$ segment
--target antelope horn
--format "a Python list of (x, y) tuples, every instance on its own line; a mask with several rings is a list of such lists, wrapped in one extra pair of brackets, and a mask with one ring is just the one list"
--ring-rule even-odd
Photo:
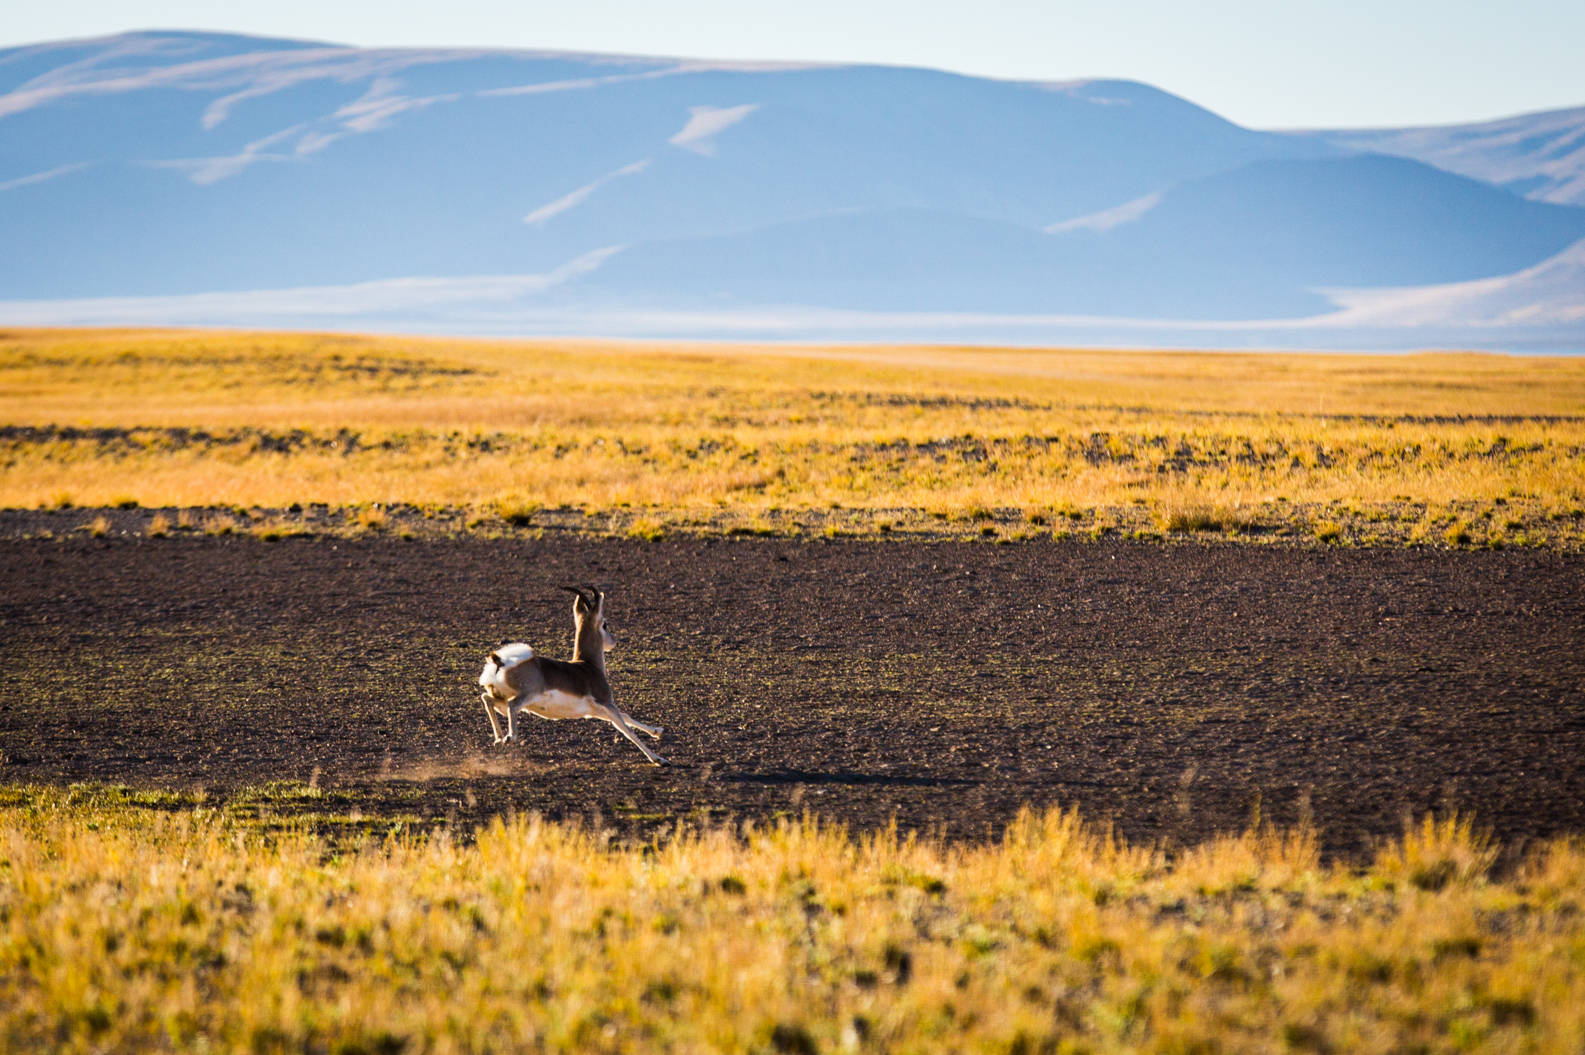
[(584, 594), (583, 590), (578, 587), (567, 585), (562, 585), (558, 588), (574, 594), (588, 607), (596, 607), (597, 603)]

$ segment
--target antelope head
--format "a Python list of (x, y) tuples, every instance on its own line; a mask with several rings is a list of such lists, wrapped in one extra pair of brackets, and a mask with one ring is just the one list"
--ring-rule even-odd
[(617, 641), (606, 625), (603, 608), (605, 594), (592, 586), (586, 590), (572, 586), (562, 586), (561, 588), (575, 595), (573, 614), (575, 625), (575, 638), (580, 644), (584, 642), (586, 633), (598, 632), (599, 646), (596, 652), (609, 651), (616, 646)]

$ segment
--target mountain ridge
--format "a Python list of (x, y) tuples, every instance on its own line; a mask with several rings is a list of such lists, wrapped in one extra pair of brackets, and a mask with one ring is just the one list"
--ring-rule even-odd
[(1493, 120), (1465, 124), (1381, 129), (1328, 130), (1306, 133), (1325, 142), (1347, 149), (1363, 149), (1409, 157), (1458, 174), (1497, 184), (1534, 200), (1585, 206), (1585, 106), (1521, 114)]
[[(1357, 132), (1286, 134), (1247, 129), (1154, 86), (1122, 80), (1004, 81), (904, 66), (739, 62), (502, 49), (369, 49), (218, 34), (149, 32), (0, 50), (0, 237), (20, 250), (0, 262), (0, 319), (46, 315), (69, 321), (131, 297), (179, 308), (200, 295), (211, 311), (229, 295), (409, 283), (442, 299), (427, 327), (469, 322), (458, 292), (475, 279), (499, 326), (564, 314), (688, 313), (773, 306), (841, 313), (944, 312), (1244, 323), (1347, 318), (1350, 309), (1328, 290), (1446, 286), (1532, 270), (1585, 236), (1585, 207), (1546, 199), (1573, 192), (1555, 163), (1545, 184), (1525, 186), (1546, 144), (1519, 151), (1523, 120), (1486, 133), (1506, 187), (1406, 156), (1447, 140), (1376, 134), (1377, 151)], [(1546, 294), (1564, 342), (1574, 339), (1565, 281), (1548, 281)], [(1572, 144), (1566, 120), (1553, 116), (1549, 144)], [(401, 325), (395, 314), (356, 317), (358, 326)], [(1373, 302), (1372, 325), (1383, 324), (1387, 294)]]

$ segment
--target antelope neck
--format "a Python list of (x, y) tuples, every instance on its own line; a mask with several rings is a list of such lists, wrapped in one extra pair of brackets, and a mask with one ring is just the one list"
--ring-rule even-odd
[[(590, 622), (579, 620), (576, 626), (572, 662), (581, 662), (589, 664), (604, 673), (604, 652), (603, 643), (598, 628)], [(590, 639), (585, 641), (586, 636)]]

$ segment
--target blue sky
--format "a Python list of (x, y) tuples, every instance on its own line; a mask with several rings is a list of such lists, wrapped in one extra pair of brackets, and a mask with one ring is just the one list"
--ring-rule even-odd
[(737, 58), (861, 61), (934, 67), (988, 76), (1052, 80), (1100, 76), (1142, 80), (1192, 100), (1242, 124), (1260, 128), (1364, 126), (1463, 122), (1535, 110), (1585, 105), (1585, 1), (1517, 0), (1463, 4), (1437, 0), (1199, 0), (1082, 0), (1078, 2), (922, 0), (517, 0), (267, 0), (51, 0), (47, 3), (10, 3), (0, 26), (0, 46), (148, 28), (195, 28), (321, 39), (360, 45), (481, 45)]

